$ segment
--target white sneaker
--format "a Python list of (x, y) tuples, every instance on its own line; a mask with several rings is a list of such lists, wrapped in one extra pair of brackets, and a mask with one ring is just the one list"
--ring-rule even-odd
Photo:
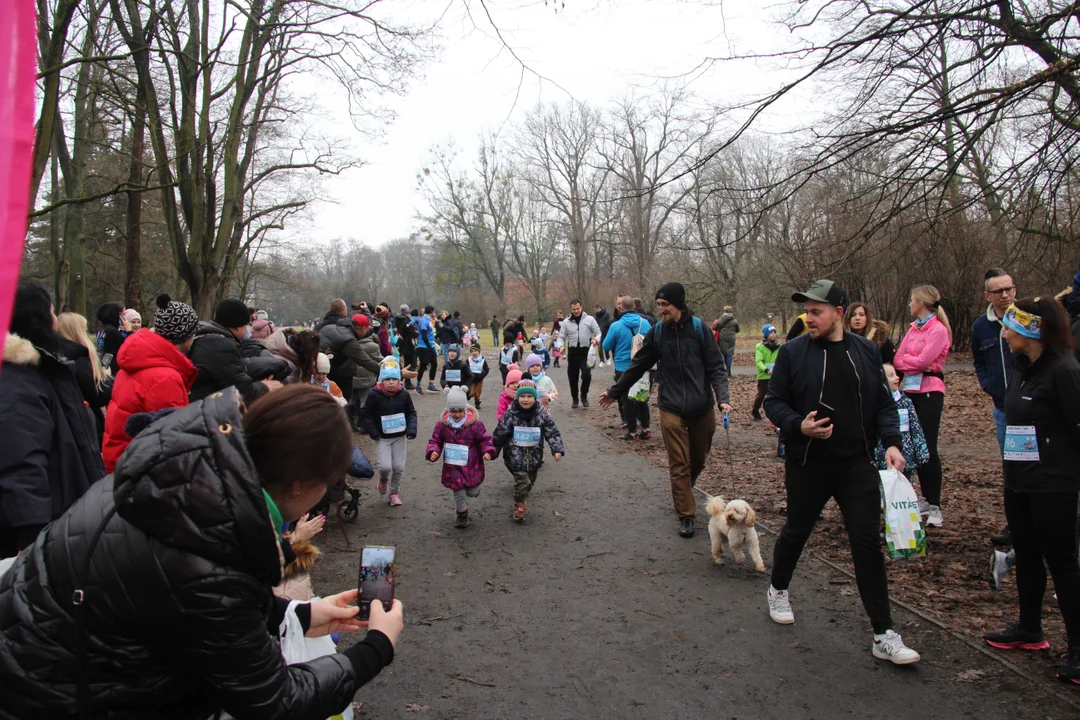
[(920, 655), (914, 650), (904, 644), (900, 635), (891, 630), (887, 630), (883, 635), (874, 635), (872, 653), (875, 658), (888, 660), (893, 663), (899, 665), (913, 664), (920, 661)]
[(780, 591), (776, 590), (770, 585), (768, 592), (768, 602), (770, 618), (776, 623), (786, 625), (795, 623), (794, 615), (790, 605), (788, 591)]
[(929, 527), (942, 527), (943, 523), (943, 517), (942, 512), (939, 506), (930, 505), (928, 515), (926, 521), (926, 525)]
[(928, 515), (930, 506), (923, 496), (919, 496), (917, 500), (918, 506), (918, 511), (920, 516), (924, 517)]

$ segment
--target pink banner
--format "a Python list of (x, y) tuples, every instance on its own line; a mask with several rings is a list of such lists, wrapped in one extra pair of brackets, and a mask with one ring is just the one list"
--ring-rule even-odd
[[(5, 337), (9, 326), (27, 228), (30, 178), (34, 137), (36, 62), (36, 21), (34, 0), (0, 0), (0, 337)], [(0, 359), (4, 349), (0, 345)]]

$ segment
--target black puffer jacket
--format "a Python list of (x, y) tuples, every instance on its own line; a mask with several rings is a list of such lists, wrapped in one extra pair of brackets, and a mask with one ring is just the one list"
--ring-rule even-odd
[[(46, 524), (60, 516), (106, 473), (91, 414), (87, 410), (71, 367), (22, 338), (9, 333), (6, 337), (3, 365), (0, 371), (0, 527), (8, 528)], [(0, 690), (3, 686), (3, 664), (0, 662)], [(5, 703), (0, 692), (0, 708)]]
[(89, 354), (90, 350), (85, 346), (70, 340), (65, 339), (60, 342), (58, 349), (58, 354), (65, 362), (73, 364), (74, 374), (84, 400), (96, 420), (98, 442), (100, 446), (104, 430), (104, 416), (103, 409), (108, 407), (110, 401), (113, 384), (113, 378), (108, 376), (101, 388), (97, 387), (93, 375), (93, 369)]
[(257, 339), (247, 338), (240, 343), (240, 354), (247, 372), (252, 379), (259, 380), (270, 378), (282, 382), (287, 381), (292, 371), (290, 364), (273, 353)]
[[(119, 460), (115, 473), (93, 486), (81, 500), (46, 530), (0, 579), (0, 667), (3, 673), (0, 717), (23, 718), (71, 717), (76, 714), (77, 661), (72, 596), (78, 586), (85, 590), (86, 663), (94, 718), (206, 718), (221, 708), (237, 718), (322, 719), (342, 711), (357, 688), (356, 671), (348, 656), (338, 654), (287, 667), (267, 623), (277, 606), (270, 589), (281, 580), (282, 556), (257, 473), (245, 446), (235, 390), (228, 390), (176, 411), (139, 433)], [(81, 582), (91, 538), (110, 514)]]
[(331, 357), (331, 369), (328, 375), (329, 379), (335, 382), (347, 397), (351, 391), (353, 378), (357, 370), (357, 359), (362, 353), (350, 319), (328, 313), (318, 328), (320, 339), (320, 350)]
[(195, 339), (188, 357), (199, 372), (190, 392), (191, 402), (203, 399), (213, 393), (234, 385), (245, 401), (249, 403), (266, 393), (267, 387), (250, 376), (240, 354), (240, 345), (229, 330), (214, 322), (200, 322), (195, 334)]

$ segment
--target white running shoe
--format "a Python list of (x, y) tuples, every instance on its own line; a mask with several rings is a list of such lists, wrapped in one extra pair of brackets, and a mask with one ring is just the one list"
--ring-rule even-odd
[(928, 515), (930, 506), (928, 502), (920, 495), (917, 499), (918, 507), (918, 511), (920, 516), (924, 517)]
[(920, 655), (914, 650), (905, 645), (900, 635), (891, 630), (887, 630), (883, 635), (874, 635), (872, 650), (874, 658), (887, 660), (898, 665), (912, 664), (920, 661)]
[(999, 550), (992, 550), (989, 563), (988, 581), (992, 589), (996, 590), (1000, 590), (1003, 577), (1008, 573), (1009, 567), (1007, 561), (1007, 554)]
[(795, 623), (794, 615), (790, 605), (788, 591), (785, 590), (781, 591), (776, 590), (770, 585), (768, 592), (768, 602), (770, 618), (776, 623), (786, 625)]
[(942, 527), (943, 523), (943, 517), (942, 512), (939, 506), (930, 505), (928, 516), (926, 520), (926, 525), (929, 527)]

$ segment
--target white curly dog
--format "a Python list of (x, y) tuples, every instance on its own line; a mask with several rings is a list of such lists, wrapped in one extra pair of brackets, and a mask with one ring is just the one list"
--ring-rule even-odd
[(765, 569), (760, 552), (758, 535), (754, 525), (756, 521), (756, 511), (744, 500), (738, 499), (728, 502), (718, 496), (709, 500), (706, 506), (706, 510), (710, 516), (708, 528), (711, 541), (712, 556), (718, 565), (725, 565), (722, 556), (724, 540), (726, 537), (736, 561), (741, 564), (745, 559), (744, 552), (749, 554), (757, 572), (765, 573)]

